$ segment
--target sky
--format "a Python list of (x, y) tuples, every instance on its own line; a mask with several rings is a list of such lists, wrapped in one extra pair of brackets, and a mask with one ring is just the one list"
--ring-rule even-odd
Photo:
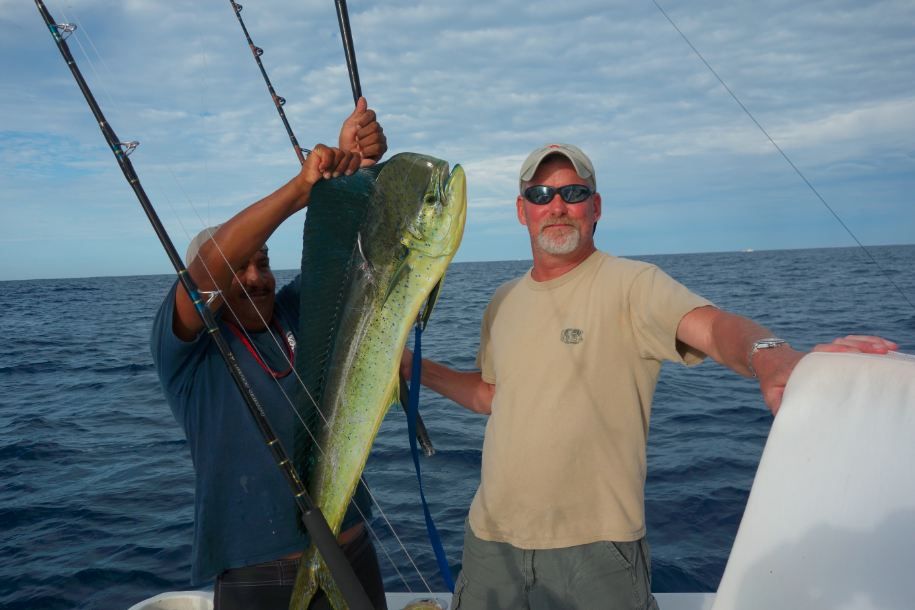
[[(389, 155), (412, 150), (464, 166), (468, 183), (468, 225), (456, 261), (531, 259), (530, 242), (514, 211), (520, 164), (532, 149), (555, 140), (577, 145), (593, 159), (604, 212), (595, 237), (599, 249), (622, 255), (853, 246), (852, 239), (705, 66), (651, 0), (609, 1), (349, 1), (349, 10), (363, 90), (389, 138)], [(903, 1), (707, 1), (658, 0), (669, 16), (859, 239), (866, 245), (915, 243), (915, 3)], [(228, 0), (46, 0), (53, 18), (80, 24), (67, 43), (117, 136), (141, 143), (130, 159), (180, 253), (204, 226), (223, 221), (293, 178), (299, 166)], [(0, 195), (0, 280), (171, 273), (171, 266), (105, 142), (33, 2), (0, 0)], [(278, 94), (287, 99), (285, 111), (301, 145), (333, 144), (353, 102), (332, 0), (244, 1), (243, 17)], [(290, 218), (269, 241), (274, 269), (299, 267), (303, 212)]]

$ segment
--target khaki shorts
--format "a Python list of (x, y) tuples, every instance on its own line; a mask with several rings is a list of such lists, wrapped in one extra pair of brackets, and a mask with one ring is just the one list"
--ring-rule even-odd
[(519, 609), (535, 610), (611, 608), (615, 610), (659, 610), (651, 591), (650, 551), (645, 537), (635, 542), (616, 542), (604, 541), (561, 549), (535, 550), (520, 549), (508, 544), (481, 540), (474, 535), (469, 525), (465, 520), (465, 543), (463, 555), (463, 568), (458, 578), (450, 610)]

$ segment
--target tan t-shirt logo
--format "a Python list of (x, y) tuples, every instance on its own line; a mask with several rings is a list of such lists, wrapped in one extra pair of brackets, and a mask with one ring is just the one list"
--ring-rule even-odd
[(579, 329), (567, 328), (562, 331), (560, 339), (563, 343), (570, 344), (578, 344), (583, 342), (583, 331)]

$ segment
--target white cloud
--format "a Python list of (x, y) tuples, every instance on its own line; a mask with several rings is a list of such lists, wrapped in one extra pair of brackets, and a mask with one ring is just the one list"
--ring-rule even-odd
[[(643, 235), (629, 251), (666, 252), (666, 233), (695, 230), (709, 250), (727, 246), (717, 222), (737, 223), (755, 205), (789, 216), (807, 196), (787, 166), (651, 2), (440, 2), (350, 0), (349, 7), (363, 87), (384, 126), (393, 152), (412, 149), (462, 164), (467, 172), (471, 207), (466, 243), (477, 244), (475, 235), (519, 231), (513, 210), (519, 164), (531, 149), (553, 139), (577, 143), (593, 157), (609, 206), (633, 205), (652, 213), (625, 217), (628, 228)], [(838, 207), (856, 205), (843, 199), (860, 188), (850, 183), (863, 175), (878, 183), (887, 222), (863, 236), (864, 241), (900, 241), (911, 206), (915, 87), (910, 71), (915, 57), (915, 6), (906, 2), (729, 3), (719, 0), (698, 4), (672, 0), (661, 5), (775, 139), (827, 192), (833, 185)], [(273, 190), (294, 174), (298, 164), (228, 2), (179, 1), (166, 7), (136, 0), (68, 0), (83, 26), (76, 34), (87, 48), (86, 30), (195, 205), (226, 216)], [(37, 197), (47, 203), (49, 222), (39, 229), (28, 222), (0, 227), (0, 239), (49, 240), (76, 232), (94, 233), (107, 222), (147, 231), (86, 107), (32, 4), (0, 0), (0, 51), (12, 59), (0, 66), (0, 214), (12, 220)], [(242, 13), (255, 44), (266, 50), (262, 59), (301, 145), (335, 141), (340, 121), (351, 111), (352, 102), (333, 5), (323, 0), (278, 0), (268, 6), (250, 5)], [(121, 114), (115, 112), (75, 43), (72, 52), (120, 138), (137, 139), (169, 196), (195, 230), (200, 225), (103, 66), (92, 57)], [(138, 156), (133, 155), (144, 184), (165, 218), (169, 206)], [(460, 260), (517, 256), (494, 245), (481, 250), (461, 249)], [(104, 274), (104, 259), (87, 262), (95, 274)], [(727, 206), (738, 192), (746, 193), (746, 205)], [(783, 241), (771, 247), (804, 247), (803, 241)], [(53, 0), (48, 7), (59, 21), (72, 18), (61, 14)], [(770, 200), (793, 200), (773, 209)]]
[(818, 147), (845, 140), (870, 139), (880, 136), (886, 136), (900, 143), (915, 130), (915, 97), (906, 99), (895, 100), (866, 107), (836, 112), (822, 119), (804, 123), (797, 123), (780, 127), (777, 139), (795, 147)]

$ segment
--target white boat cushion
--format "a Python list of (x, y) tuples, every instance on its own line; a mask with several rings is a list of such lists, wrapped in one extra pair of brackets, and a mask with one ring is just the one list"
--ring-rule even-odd
[(786, 610), (791, 609), (882, 610), (915, 608), (915, 357), (899, 354), (877, 355), (817, 353), (804, 357), (788, 381), (783, 404), (772, 426), (733, 548), (712, 610)]

